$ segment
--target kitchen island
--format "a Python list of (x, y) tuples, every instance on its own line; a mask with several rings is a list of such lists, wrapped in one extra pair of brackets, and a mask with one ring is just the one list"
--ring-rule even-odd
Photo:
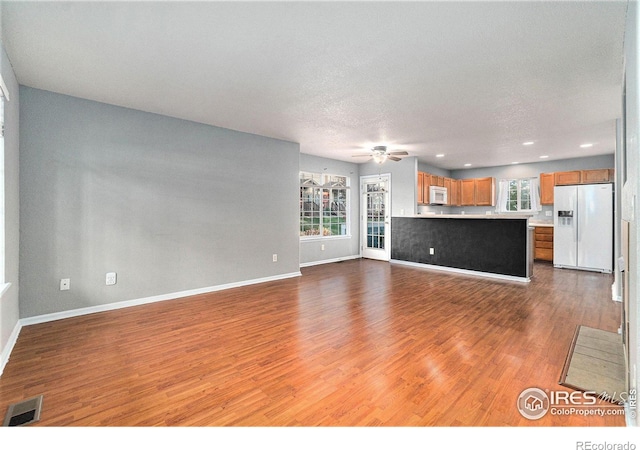
[(533, 230), (528, 223), (530, 216), (526, 215), (460, 215), (443, 214), (433, 215), (398, 216), (391, 219), (391, 262), (422, 266), (435, 269), (482, 275), (497, 278), (528, 282), (531, 276), (533, 263)]

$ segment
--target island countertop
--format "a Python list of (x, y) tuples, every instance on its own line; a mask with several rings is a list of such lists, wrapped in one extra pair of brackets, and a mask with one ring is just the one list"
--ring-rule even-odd
[(434, 218), (457, 219), (521, 219), (519, 220), (527, 219), (531, 219), (534, 215), (512, 214), (493, 214), (489, 215), (483, 214), (414, 214), (416, 215), (395, 216), (393, 217), (418, 218), (425, 218), (429, 219)]

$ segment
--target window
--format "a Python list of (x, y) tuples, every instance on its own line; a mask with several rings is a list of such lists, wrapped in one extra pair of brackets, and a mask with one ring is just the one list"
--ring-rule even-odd
[(537, 178), (525, 178), (521, 179), (513, 179), (499, 180), (498, 199), (496, 210), (499, 212), (531, 212), (540, 210), (539, 189), (539, 184)]
[(300, 238), (315, 238), (350, 235), (348, 210), (349, 178), (344, 176), (304, 172), (300, 172)]
[(507, 205), (507, 211), (531, 211), (531, 179), (516, 179), (514, 180), (508, 180), (509, 184), (509, 193)]

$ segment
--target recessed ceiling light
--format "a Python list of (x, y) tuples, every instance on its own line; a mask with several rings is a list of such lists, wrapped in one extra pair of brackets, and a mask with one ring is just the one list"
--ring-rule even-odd
[(441, 158), (445, 156), (444, 154), (439, 154), (435, 155), (437, 158)]
[(525, 146), (529, 145), (533, 145), (535, 143), (532, 141), (528, 141), (526, 142), (525, 142), (521, 145), (525, 145)]
[(588, 143), (580, 145), (581, 148), (586, 148), (591, 147), (594, 145), (591, 143)]
[(513, 165), (518, 164), (520, 163), (518, 162), (512, 162), (511, 164)]
[(465, 167), (468, 167), (472, 165), (469, 163), (464, 164)]
[(548, 155), (544, 155), (540, 156), (540, 159), (545, 159), (549, 157)]

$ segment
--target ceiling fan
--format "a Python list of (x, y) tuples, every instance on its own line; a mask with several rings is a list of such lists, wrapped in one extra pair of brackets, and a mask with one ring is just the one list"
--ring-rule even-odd
[(408, 156), (408, 153), (405, 151), (395, 151), (391, 152), (387, 151), (387, 147), (382, 145), (373, 147), (370, 154), (357, 155), (353, 155), (353, 157), (365, 157), (372, 158), (376, 163), (380, 164), (384, 163), (388, 159), (394, 161), (399, 161), (402, 159), (398, 156)]

